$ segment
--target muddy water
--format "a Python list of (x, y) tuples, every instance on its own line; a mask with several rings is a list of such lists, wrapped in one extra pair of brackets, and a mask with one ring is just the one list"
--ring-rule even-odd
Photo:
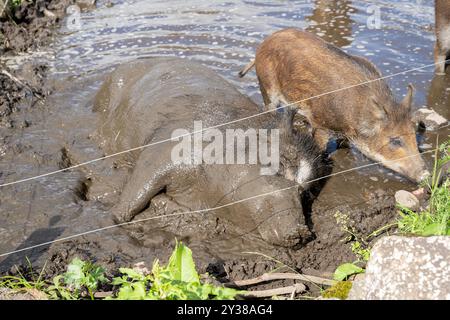
[[(141, 57), (167, 55), (195, 60), (211, 67), (259, 104), (261, 100), (254, 71), (241, 80), (235, 75), (254, 55), (257, 46), (268, 34), (285, 27), (304, 28), (341, 47), (349, 53), (365, 56), (376, 64), (386, 75), (432, 63), (433, 31), (433, 1), (397, 1), (377, 0), (369, 1), (329, 0), (301, 1), (172, 1), (114, 1), (114, 7), (108, 7), (100, 0), (96, 10), (80, 14), (80, 29), (69, 23), (61, 29), (54, 45), (40, 52), (2, 62), (19, 69), (25, 61), (43, 60), (51, 65), (50, 76), (53, 93), (48, 99), (30, 108), (26, 100), (15, 115), (16, 130), (3, 129), (0, 164), (0, 181), (4, 183), (56, 170), (70, 164), (61, 150), (65, 146), (85, 161), (103, 155), (89, 138), (96, 120), (91, 111), (93, 97), (104, 75), (116, 65)], [(195, 237), (186, 239), (200, 260), (226, 258), (247, 251), (258, 251), (287, 259), (302, 260), (301, 267), (327, 270), (348, 256), (332, 246), (342, 237), (334, 222), (333, 214), (338, 210), (348, 212), (364, 232), (369, 232), (393, 219), (392, 194), (400, 188), (411, 190), (416, 186), (380, 167), (372, 167), (331, 177), (312, 208), (310, 223), (318, 238), (300, 253), (284, 252), (268, 247), (257, 239), (236, 234), (230, 239), (209, 240)], [(84, 168), (5, 187), (0, 190), (0, 254), (110, 225), (109, 206), (96, 201), (84, 201), (81, 181), (92, 172), (110, 173), (109, 159)], [(156, 256), (167, 256), (174, 234), (164, 229), (164, 223), (153, 222), (137, 230), (114, 229), (70, 240), (81, 249), (109, 261), (111, 255), (116, 255), (116, 262), (152, 259)], [(432, 67), (389, 79), (390, 84), (399, 99), (404, 94), (408, 83), (413, 83), (417, 89), (416, 106), (428, 105), (450, 119), (450, 77), (433, 77)], [(9, 256), (0, 261), (2, 271), (27, 256), (41, 264), (53, 252), (71, 245), (55, 244), (52, 248), (42, 247)], [(370, 163), (354, 149), (339, 149), (333, 156), (336, 172)], [(380, 27), (373, 29), (368, 27), (369, 11), (379, 9), (381, 14)], [(426, 150), (435, 147), (436, 133), (427, 133), (422, 139), (422, 148)], [(439, 132), (441, 138), (449, 136), (448, 128)], [(192, 219), (192, 225), (201, 227), (201, 221)], [(426, 158), (431, 166), (432, 158), (427, 154)]]

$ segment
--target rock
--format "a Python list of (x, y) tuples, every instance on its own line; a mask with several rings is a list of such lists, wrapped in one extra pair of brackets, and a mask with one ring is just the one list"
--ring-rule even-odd
[(395, 197), (396, 203), (413, 211), (417, 211), (420, 207), (420, 203), (416, 196), (412, 193), (404, 190), (400, 190), (395, 193)]
[(347, 299), (354, 300), (361, 300), (366, 294), (365, 282), (365, 278), (366, 274), (362, 273), (363, 274), (357, 274), (352, 282), (352, 286), (351, 288)]
[(56, 19), (57, 17), (57, 15), (51, 11), (45, 8), (44, 8), (43, 12), (45, 16), (51, 19)]
[(133, 265), (133, 270), (146, 276), (147, 275), (151, 274), (151, 271), (146, 267), (145, 262), (138, 262)]
[(81, 10), (90, 10), (95, 8), (96, 4), (96, 0), (76, 0), (75, 3), (76, 5), (80, 7)]
[(441, 126), (447, 124), (448, 120), (443, 117), (433, 110), (425, 107), (424, 107), (417, 110), (414, 115), (414, 120), (418, 122), (422, 122), (428, 130), (432, 130), (432, 131), (437, 129)]
[(425, 299), (430, 300), (441, 299), (450, 300), (450, 265), (449, 261), (450, 251), (450, 237), (446, 236), (420, 237), (388, 236), (380, 239), (374, 246), (371, 252), (371, 257), (367, 265), (366, 272), (363, 277), (358, 276), (355, 281), (349, 294), (349, 299), (376, 300), (400, 300), (405, 299), (412, 300)]
[(419, 201), (424, 199), (426, 195), (426, 191), (425, 188), (421, 187), (423, 188), (419, 188), (411, 192)]

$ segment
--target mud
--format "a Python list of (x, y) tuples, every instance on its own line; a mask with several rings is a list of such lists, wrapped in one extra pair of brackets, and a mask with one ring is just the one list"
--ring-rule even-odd
[(40, 0), (36, 1), (22, 1), (18, 6), (6, 11), (4, 15), (0, 20), (0, 54), (13, 53), (36, 50), (40, 47), (47, 45), (54, 39), (55, 29), (59, 24), (61, 19), (65, 16), (65, 11), (67, 7), (75, 2), (75, 0)]
[[(17, 56), (19, 53), (35, 51), (42, 47), (51, 43), (62, 18), (65, 14), (65, 10), (70, 4), (75, 3), (75, 0), (56, 1), (52, 0), (42, 0), (38, 1), (22, 1), (17, 7), (8, 7), (0, 17), (0, 57)], [(34, 106), (38, 99), (44, 97), (49, 91), (44, 82), (45, 77), (48, 66), (37, 61), (30, 61), (20, 65), (17, 69), (12, 70), (0, 62), (0, 93), (0, 126), (7, 128), (29, 126), (29, 122), (16, 123), (11, 119), (11, 115), (19, 110), (18, 103), (28, 99), (28, 107)]]
[[(221, 4), (195, 0), (189, 9), (177, 1), (152, 2), (135, 0), (124, 2), (118, 0), (112, 8), (101, 0), (96, 11), (82, 13), (82, 27), (78, 30), (68, 30), (64, 23), (49, 46), (28, 54), (0, 58), (1, 63), (14, 75), (29, 82), (44, 93), (51, 91), (43, 100), (37, 98), (0, 75), (0, 79), (8, 91), (1, 90), (2, 113), (8, 114), (0, 130), (0, 182), (5, 183), (69, 167), (73, 162), (67, 151), (78, 153), (84, 159), (93, 159), (105, 154), (91, 137), (98, 119), (92, 111), (94, 97), (106, 75), (114, 67), (140, 57), (160, 55), (178, 56), (197, 61), (212, 68), (258, 104), (262, 103), (254, 72), (242, 81), (235, 75), (254, 54), (257, 46), (265, 36), (282, 27), (306, 27), (353, 54), (366, 56), (378, 66), (384, 75), (432, 63), (433, 33), (428, 26), (434, 22), (432, 2), (413, 5), (407, 2), (375, 1), (384, 11), (382, 29), (367, 29), (366, 3), (342, 0), (336, 13), (327, 11), (327, 1), (258, 3), (237, 0)], [(396, 219), (393, 196), (398, 189), (413, 190), (417, 187), (378, 165), (330, 177), (316, 199), (305, 199), (305, 217), (312, 233), (312, 240), (301, 248), (294, 250), (273, 246), (226, 223), (193, 215), (180, 218), (167, 217), (125, 228), (108, 229), (25, 251), (0, 257), (0, 272), (14, 271), (13, 264), (24, 264), (27, 256), (37, 269), (46, 264), (46, 272), (49, 277), (61, 271), (74, 256), (89, 258), (106, 266), (109, 270), (141, 261), (151, 264), (155, 257), (165, 262), (173, 249), (175, 235), (191, 248), (200, 271), (216, 275), (221, 281), (254, 277), (280, 265), (254, 252), (271, 257), (301, 272), (319, 275), (329, 275), (339, 263), (356, 260), (345, 240), (347, 234), (340, 229), (334, 216), (337, 211), (348, 215), (357, 230), (366, 235)], [(69, 170), (52, 176), (0, 188), (0, 255), (113, 224), (110, 205), (89, 188), (91, 173), (100, 172), (112, 178), (113, 158), (93, 164), (85, 170)], [(433, 77), (432, 68), (391, 79), (389, 83), (397, 97), (401, 97), (408, 83), (413, 82), (417, 90), (417, 107), (427, 105), (449, 119), (450, 101), (449, 76)], [(334, 173), (371, 163), (353, 148), (342, 148), (333, 153)], [(436, 136), (448, 137), (448, 128), (423, 134), (419, 140), (422, 150), (429, 150), (435, 146)], [(154, 199), (146, 214), (151, 215), (175, 211), (181, 208), (163, 206), (164, 198)], [(39, 82), (42, 64), (48, 66), (45, 81)], [(35, 80), (25, 74), (27, 69), (37, 69)], [(433, 158), (427, 153), (424, 158), (430, 166)], [(227, 230), (226, 237), (216, 237), (223, 230)], [(277, 286), (281, 283), (269, 283), (260, 287)], [(330, 20), (338, 26), (334, 32)], [(18, 92), (16, 97), (4, 92)]]

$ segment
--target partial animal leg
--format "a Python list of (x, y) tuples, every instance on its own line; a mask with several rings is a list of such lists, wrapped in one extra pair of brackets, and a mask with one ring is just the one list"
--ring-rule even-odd
[(273, 110), (278, 108), (282, 103), (282, 98), (276, 78), (272, 75), (274, 74), (269, 67), (263, 68), (261, 71), (261, 67), (257, 63), (256, 68), (257, 73), (261, 94), (262, 94), (265, 106), (265, 110)]
[(280, 109), (281, 112), (284, 112), (286, 107), (290, 104), (285, 100), (283, 96), (277, 92), (270, 92), (266, 94), (267, 98), (263, 100), (265, 100), (265, 109), (268, 110), (273, 110)]
[(445, 71), (447, 54), (449, 54), (450, 56), (450, 52), (446, 52), (441, 49), (438, 44), (437, 45), (436, 43), (434, 53), (436, 66), (435, 64), (435, 73), (438, 75), (445, 75)]
[(129, 178), (120, 196), (120, 200), (112, 209), (115, 220), (119, 223), (131, 221), (134, 217), (145, 209), (149, 205), (152, 198), (167, 187), (170, 182), (170, 163), (170, 149), (165, 144), (165, 148), (149, 148), (142, 151), (138, 158), (132, 174)]

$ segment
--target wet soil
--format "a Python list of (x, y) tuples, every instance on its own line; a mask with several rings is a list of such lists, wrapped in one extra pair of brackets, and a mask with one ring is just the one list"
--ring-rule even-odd
[[(65, 9), (76, 0), (65, 0), (61, 1), (51, 0), (41, 0), (39, 1), (23, 1), (17, 6), (7, 6), (0, 19), (0, 56), (6, 57), (11, 56), (16, 56), (21, 53), (35, 51), (51, 43), (54, 39), (55, 32), (65, 14)], [(12, 70), (0, 63), (0, 93), (0, 127), (28, 126), (28, 123), (13, 123), (11, 115), (18, 110), (18, 103), (30, 97), (29, 106), (33, 106), (38, 98), (42, 98), (49, 92), (44, 83), (44, 78), (47, 70), (47, 66), (36, 61), (31, 61), (20, 66), (19, 70)]]
[[(103, 156), (102, 152), (90, 137), (97, 121), (92, 112), (93, 98), (106, 74), (115, 66), (135, 58), (156, 55), (175, 55), (199, 61), (215, 70), (259, 104), (261, 100), (254, 73), (241, 80), (235, 74), (254, 54), (257, 44), (273, 30), (291, 26), (304, 27), (354, 54), (363, 55), (375, 62), (385, 74), (432, 63), (433, 35), (428, 26), (433, 23), (432, 4), (423, 3), (417, 8), (406, 3), (396, 7), (385, 1), (375, 1), (384, 10), (384, 24), (380, 30), (369, 30), (366, 25), (366, 4), (352, 1), (333, 2), (331, 10), (327, 10), (327, 1), (261, 3), (234, 1), (214, 6), (204, 1), (196, 1), (188, 8), (174, 1), (135, 1), (117, 1), (112, 8), (100, 0), (97, 10), (82, 14), (83, 24), (79, 30), (68, 30), (64, 25), (54, 33), (55, 22), (42, 15), (42, 2), (50, 10), (61, 12), (55, 5), (71, 1), (37, 1), (36, 6), (23, 11), (24, 26), (41, 30), (35, 41), (24, 39), (26, 33), (1, 24), (9, 38), (9, 43), (0, 47), (11, 57), (0, 59), (0, 64), (27, 86), (22, 85), (0, 73), (0, 182), (5, 183), (65, 168), (76, 163), (70, 154), (80, 154), (82, 159), (87, 160)], [(305, 200), (306, 216), (313, 238), (305, 246), (294, 250), (270, 246), (253, 234), (224, 223), (214, 215), (171, 217), (126, 227), (105, 230), (83, 235), (88, 231), (113, 225), (109, 210), (117, 194), (113, 192), (107, 200), (86, 195), (90, 181), (96, 173), (112, 178), (113, 158), (82, 168), (0, 188), (0, 273), (15, 272), (14, 264), (25, 265), (25, 256), (38, 268), (46, 265), (46, 275), (50, 277), (63, 271), (72, 258), (76, 256), (103, 264), (109, 271), (143, 261), (150, 265), (155, 258), (166, 261), (172, 251), (175, 237), (187, 244), (192, 250), (200, 272), (208, 272), (223, 281), (255, 277), (280, 266), (273, 258), (298, 271), (314, 275), (329, 276), (340, 263), (356, 260), (346, 239), (348, 235), (337, 224), (335, 215), (338, 211), (346, 215), (357, 232), (365, 236), (394, 220), (397, 216), (393, 195), (399, 189), (413, 190), (417, 186), (378, 166), (371, 167), (334, 176), (327, 181), (317, 198)], [(409, 82), (414, 82), (418, 92), (416, 105), (428, 105), (448, 119), (450, 107), (449, 77), (433, 77), (431, 69), (392, 79), (390, 85), (399, 98)], [(353, 149), (342, 148), (332, 154), (335, 173), (370, 162)], [(423, 149), (428, 150), (435, 145), (436, 133), (428, 132), (421, 140)], [(161, 213), (161, 203), (154, 201), (146, 213), (148, 217)], [(280, 281), (257, 286), (263, 288), (276, 287), (291, 281)], [(56, 240), (53, 244), (30, 249), (26, 248)], [(162, 212), (168, 214), (181, 208), (169, 207)], [(439, 130), (440, 137), (448, 137), (449, 130)], [(37, 52), (17, 55), (31, 47)], [(44, 98), (37, 98), (33, 91), (40, 93)], [(24, 18), (36, 16), (36, 22)], [(433, 157), (425, 155), (429, 164)], [(51, 44), (38, 50), (44, 43)], [(13, 254), (7, 253), (27, 249)]]
[(29, 1), (23, 0), (18, 6), (6, 11), (2, 18), (0, 18), (0, 54), (10, 53), (14, 53), (37, 50), (40, 47), (47, 45), (54, 39), (55, 29), (59, 24), (61, 19), (64, 17), (66, 8), (75, 2), (75, 0), (45, 0)]

